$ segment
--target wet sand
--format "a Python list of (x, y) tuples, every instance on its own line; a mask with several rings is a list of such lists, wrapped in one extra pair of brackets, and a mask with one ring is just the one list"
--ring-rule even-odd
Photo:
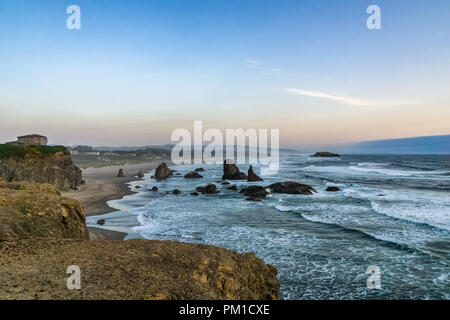
[[(134, 193), (126, 183), (138, 180), (137, 173), (141, 170), (145, 173), (155, 169), (161, 160), (154, 161), (138, 164), (129, 164), (118, 166), (113, 166), (107, 167), (82, 169), (83, 173), (83, 177), (85, 184), (80, 186), (79, 190), (74, 191), (62, 192), (63, 196), (72, 198), (77, 200), (85, 206), (86, 216), (99, 215), (116, 211), (116, 209), (109, 206), (107, 201), (121, 198), (126, 195)], [(127, 235), (124, 233), (100, 228), (88, 227), (91, 240), (121, 240)], [(124, 177), (117, 177), (119, 169), (123, 169)]]

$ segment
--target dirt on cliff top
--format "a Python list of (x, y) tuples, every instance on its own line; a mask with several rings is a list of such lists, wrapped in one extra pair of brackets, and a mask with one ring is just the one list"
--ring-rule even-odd
[[(280, 291), (276, 268), (265, 263), (252, 253), (244, 254), (209, 245), (183, 243), (168, 241), (155, 241), (139, 239), (124, 241), (90, 241), (44, 238), (38, 239), (9, 240), (0, 242), (0, 299), (190, 299), (279, 299)], [(67, 279), (71, 276), (65, 272), (70, 265), (77, 265), (80, 269), (81, 289), (68, 290)]]

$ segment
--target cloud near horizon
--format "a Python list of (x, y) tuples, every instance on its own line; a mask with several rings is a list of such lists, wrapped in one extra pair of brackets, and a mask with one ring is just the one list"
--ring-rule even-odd
[(369, 107), (384, 106), (392, 106), (409, 105), (417, 103), (413, 101), (374, 101), (365, 100), (349, 97), (341, 96), (337, 96), (325, 93), (314, 91), (305, 90), (296, 88), (285, 88), (286, 92), (296, 95), (307, 96), (317, 98), (332, 100), (336, 101), (355, 106)]

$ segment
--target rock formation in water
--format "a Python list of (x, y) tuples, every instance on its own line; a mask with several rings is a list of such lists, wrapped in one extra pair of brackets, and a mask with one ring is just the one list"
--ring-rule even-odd
[(217, 189), (216, 185), (212, 184), (209, 184), (204, 187), (200, 187), (202, 186), (196, 188), (196, 191), (201, 192), (203, 194), (215, 194), (220, 192)]
[(188, 179), (197, 178), (203, 178), (203, 176), (198, 173), (194, 171), (192, 171), (188, 173), (183, 177), (186, 178), (190, 178)]
[(119, 169), (117, 176), (118, 177), (124, 177), (124, 174), (123, 169)]
[(329, 186), (331, 187), (327, 187), (326, 191), (329, 192), (336, 192), (340, 190), (340, 188), (335, 186)]
[(229, 159), (228, 159), (224, 161), (223, 170), (223, 174), (222, 179), (225, 180), (247, 180), (247, 175), (239, 170), (239, 168), (235, 165), (233, 161)]
[(329, 152), (317, 152), (313, 155), (310, 156), (313, 157), (342, 157), (338, 154), (337, 154)]
[(250, 182), (259, 181), (263, 181), (263, 179), (259, 177), (259, 176), (254, 173), (252, 165), (250, 165), (248, 172), (248, 176), (247, 181)]
[(253, 198), (263, 198), (265, 197), (270, 193), (266, 191), (264, 187), (258, 186), (251, 186), (244, 188), (239, 192), (247, 196)]
[[(2, 177), (7, 181), (11, 182), (18, 181), (28, 181), (51, 184), (55, 186), (60, 190), (64, 190), (77, 189), (82, 183), (82, 173), (80, 169), (74, 165), (69, 152), (63, 147), (59, 147), (41, 146), (40, 148), (28, 146), (8, 146), (9, 150), (0, 155), (0, 177)], [(6, 145), (1, 145), (4, 150)], [(54, 150), (59, 150), (56, 152), (49, 152)]]
[(83, 206), (77, 201), (73, 199), (62, 197), (60, 193), (55, 186), (48, 184), (41, 184), (33, 182), (6, 182), (0, 178), (0, 239), (15, 238), (44, 237), (82, 239), (88, 239), (89, 237), (85, 224), (86, 218)]
[(138, 178), (140, 179), (144, 178), (144, 174), (142, 170), (140, 170), (137, 175)]
[(272, 184), (266, 188), (270, 189), (272, 193), (277, 193), (294, 194), (311, 195), (317, 192), (315, 189), (308, 185), (297, 183), (299, 182), (292, 181), (289, 181), (285, 182), (281, 182)]
[(204, 168), (203, 168), (199, 167), (201, 168), (196, 168), (195, 171), (197, 172), (201, 172), (205, 171)]
[(172, 176), (173, 176), (173, 171), (169, 168), (165, 162), (163, 162), (156, 168), (154, 178), (158, 180), (165, 180)]

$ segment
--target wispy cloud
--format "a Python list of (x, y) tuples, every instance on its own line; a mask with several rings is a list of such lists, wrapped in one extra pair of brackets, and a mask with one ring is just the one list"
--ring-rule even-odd
[(350, 97), (342, 96), (338, 96), (330, 94), (314, 91), (305, 90), (301, 89), (293, 88), (285, 88), (286, 92), (292, 94), (312, 97), (317, 98), (332, 100), (343, 103), (355, 106), (371, 107), (378, 106), (392, 106), (409, 105), (417, 103), (416, 101), (408, 101), (404, 100), (394, 101), (365, 100)]
[(245, 59), (245, 63), (246, 63), (248, 67), (252, 68), (259, 69), (266, 72), (269, 75), (279, 73), (282, 71), (281, 68), (270, 66), (268, 61), (258, 59), (249, 57)]

